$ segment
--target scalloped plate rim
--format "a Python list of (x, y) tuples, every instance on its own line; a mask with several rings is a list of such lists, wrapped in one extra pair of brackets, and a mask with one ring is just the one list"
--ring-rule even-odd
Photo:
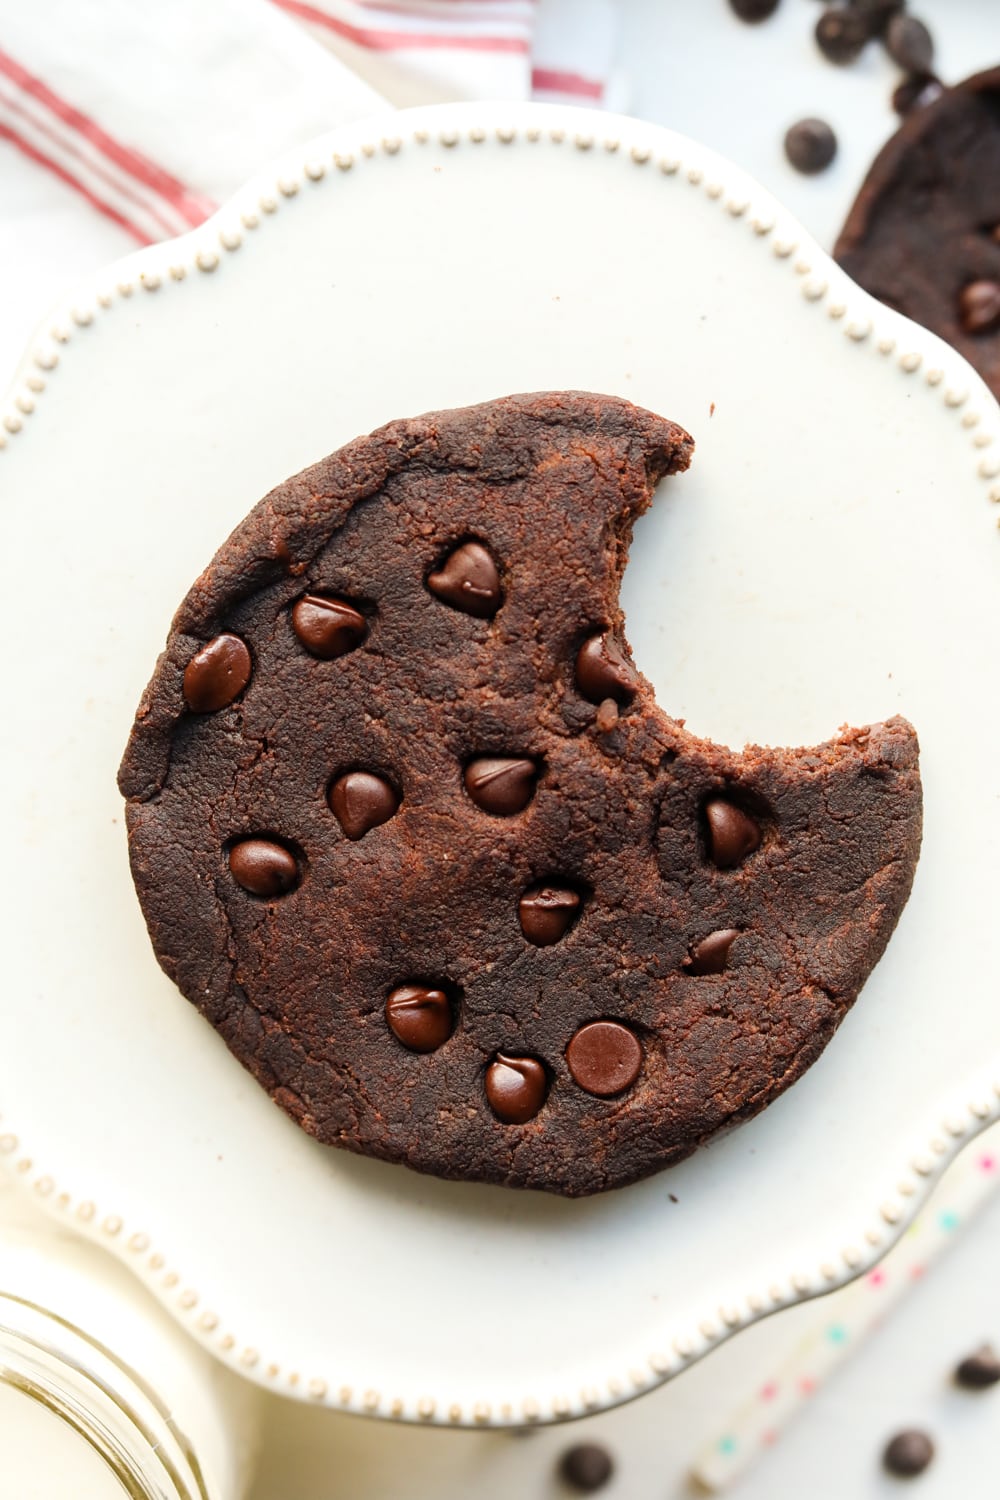
[[(742, 169), (680, 133), (633, 119), (564, 105), (487, 103), (427, 106), (383, 114), (339, 127), (285, 153), (232, 194), (206, 222), (180, 237), (131, 252), (81, 281), (57, 302), (29, 340), (0, 411), (0, 447), (7, 446), (35, 411), (44, 386), (35, 372), (51, 370), (62, 348), (118, 297), (155, 292), (165, 279), (212, 274), (222, 257), (235, 251), (260, 228), (262, 196), (279, 202), (328, 175), (364, 166), (354, 155), (394, 154), (419, 142), (419, 132), (439, 130), (439, 144), (459, 148), (491, 131), (513, 144), (519, 131), (560, 132), (568, 149), (629, 151), (636, 165), (686, 175), (735, 218), (748, 220), (761, 240), (785, 244), (774, 253), (794, 261), (806, 300), (826, 304), (831, 322), (860, 343), (870, 338), (910, 374), (932, 360), (933, 385), (949, 383), (956, 415), (974, 394), (984, 406), (970, 427), (970, 443), (981, 449), (1000, 439), (1000, 409), (982, 379), (957, 351), (923, 328), (880, 304), (855, 285), (787, 210)], [(99, 1208), (83, 1194), (71, 1195), (44, 1166), (35, 1162), (15, 1123), (0, 1114), (0, 1161), (44, 1209), (115, 1253), (202, 1344), (240, 1374), (286, 1395), (368, 1416), (449, 1426), (504, 1427), (572, 1419), (619, 1405), (668, 1380), (740, 1329), (793, 1304), (817, 1297), (866, 1273), (906, 1230), (948, 1164), (979, 1134), (1000, 1119), (1000, 1053), (961, 1084), (944, 1092), (909, 1135), (926, 1143), (923, 1151), (883, 1175), (888, 1182), (910, 1175), (906, 1194), (888, 1193), (865, 1227), (845, 1239), (869, 1246), (846, 1263), (842, 1251), (833, 1252), (807, 1276), (794, 1276), (768, 1298), (748, 1298), (749, 1312), (708, 1307), (688, 1319), (690, 1327), (661, 1336), (668, 1353), (650, 1359), (647, 1369), (608, 1381), (620, 1388), (570, 1400), (562, 1396), (504, 1404), (498, 1412), (470, 1399), (462, 1410), (441, 1410), (435, 1400), (413, 1394), (387, 1403), (373, 1392), (358, 1393), (329, 1375), (278, 1382), (268, 1374), (266, 1356), (217, 1329), (226, 1325), (222, 1315), (207, 1314), (184, 1292), (167, 1256), (109, 1206)], [(978, 476), (985, 482), (1000, 478), (1000, 461), (981, 458)], [(1000, 501), (1000, 484), (994, 484), (989, 498)]]

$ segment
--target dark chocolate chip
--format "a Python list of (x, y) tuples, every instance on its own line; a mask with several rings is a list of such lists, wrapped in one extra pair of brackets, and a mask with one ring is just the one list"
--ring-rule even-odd
[(486, 1071), (485, 1088), (488, 1101), (495, 1115), (504, 1123), (522, 1124), (534, 1117), (542, 1106), (546, 1091), (546, 1078), (544, 1066), (536, 1059), (529, 1057), (515, 1057), (499, 1053)]
[(905, 0), (850, 0), (851, 8), (865, 18), (869, 36), (878, 37), (883, 35), (891, 19), (905, 8)]
[(465, 770), (464, 781), (467, 792), (474, 803), (485, 811), (498, 816), (511, 816), (523, 810), (532, 799), (538, 774), (538, 765), (532, 760), (525, 758), (481, 757), (472, 761)]
[(600, 704), (609, 697), (622, 706), (629, 703), (634, 696), (638, 683), (638, 674), (624, 654), (621, 644), (609, 630), (592, 637), (581, 646), (577, 656), (575, 673), (577, 686), (582, 694), (592, 702)]
[(447, 996), (443, 990), (418, 984), (409, 984), (398, 987), (391, 992), (387, 1000), (385, 1010), (386, 1021), (396, 1037), (408, 1050), (419, 1053), (428, 1053), (436, 1050), (448, 1040), (452, 1033), (454, 1023), (452, 1009)]
[(885, 40), (887, 51), (894, 61), (908, 73), (925, 74), (931, 72), (934, 58), (934, 46), (932, 36), (925, 24), (915, 17), (900, 14), (891, 18), (885, 32)]
[(859, 56), (870, 36), (869, 28), (864, 16), (853, 10), (827, 9), (820, 17), (815, 30), (816, 41), (823, 55), (830, 61), (839, 65), (849, 64)]
[(579, 913), (582, 899), (576, 890), (563, 886), (543, 883), (532, 887), (520, 898), (518, 910), (520, 922), (525, 938), (535, 946), (546, 947), (559, 942), (569, 930)]
[(944, 93), (944, 85), (933, 73), (922, 73), (908, 76), (897, 86), (892, 95), (892, 106), (896, 113), (903, 116), (934, 103)]
[(900, 1477), (911, 1477), (921, 1473), (928, 1467), (934, 1455), (934, 1444), (928, 1435), (919, 1429), (903, 1430), (894, 1436), (887, 1445), (883, 1454), (883, 1466), (891, 1473)]
[(382, 777), (374, 773), (362, 771), (351, 771), (337, 778), (331, 785), (328, 792), (328, 804), (338, 820), (347, 838), (353, 841), (359, 840), (372, 829), (383, 824), (393, 817), (399, 807), (400, 799), (394, 788)]
[(769, 18), (777, 9), (780, 0), (729, 0), (730, 7), (738, 18), (747, 22), (757, 22)]
[(743, 811), (728, 801), (718, 798), (706, 803), (705, 812), (708, 829), (708, 849), (710, 860), (720, 868), (726, 869), (735, 867), (760, 846), (761, 832), (759, 825)]
[(494, 615), (503, 601), (498, 570), (493, 558), (485, 546), (477, 542), (467, 542), (455, 549), (445, 560), (439, 569), (428, 576), (426, 585), (434, 595), (462, 612), (481, 618), (488, 618)]
[(832, 162), (837, 150), (837, 138), (831, 127), (820, 118), (807, 118), (794, 123), (786, 133), (784, 141), (786, 156), (793, 167), (804, 174), (811, 175), (822, 171)]
[(248, 838), (231, 845), (228, 856), (229, 868), (236, 882), (245, 890), (259, 897), (274, 897), (288, 893), (297, 884), (299, 876), (297, 860), (287, 848), (275, 841), (261, 838)]
[(217, 636), (197, 652), (188, 663), (183, 674), (183, 695), (188, 708), (197, 713), (215, 712), (231, 704), (245, 688), (250, 679), (252, 668), (250, 652), (242, 639), (229, 633)]
[(962, 327), (968, 334), (979, 334), (988, 332), (1000, 325), (1000, 283), (992, 280), (979, 280), (965, 285), (959, 296), (959, 314)]
[(367, 632), (367, 624), (363, 615), (347, 601), (336, 597), (307, 594), (297, 601), (291, 612), (292, 626), (297, 637), (306, 650), (316, 657), (327, 660), (335, 659), (355, 649), (364, 639)]
[(976, 1351), (962, 1360), (956, 1368), (954, 1376), (956, 1383), (967, 1389), (985, 1389), (1000, 1382), (1000, 1357), (991, 1345), (985, 1344)]
[(727, 969), (729, 953), (733, 943), (740, 934), (737, 929), (720, 929), (710, 934), (691, 948), (689, 957), (684, 960), (683, 967), (690, 976), (719, 975)]
[(570, 1448), (562, 1455), (559, 1465), (559, 1475), (565, 1484), (581, 1493), (592, 1493), (604, 1487), (613, 1474), (614, 1464), (610, 1454), (603, 1446), (592, 1443), (579, 1443)]
[(567, 1065), (575, 1082), (588, 1093), (601, 1097), (609, 1097), (622, 1092), (634, 1083), (641, 1069), (643, 1057), (640, 1041), (628, 1027), (614, 1021), (597, 1021), (586, 1024), (575, 1033), (566, 1050)]

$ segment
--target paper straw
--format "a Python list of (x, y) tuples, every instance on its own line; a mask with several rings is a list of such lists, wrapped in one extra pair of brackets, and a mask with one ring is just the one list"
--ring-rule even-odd
[(995, 1129), (961, 1154), (902, 1238), (874, 1269), (846, 1287), (817, 1301), (815, 1323), (805, 1332), (785, 1363), (736, 1409), (717, 1437), (708, 1445), (693, 1467), (692, 1476), (704, 1488), (717, 1493), (732, 1484), (780, 1437), (782, 1431), (823, 1382), (860, 1347), (893, 1308), (911, 1292), (1000, 1185), (1000, 1134)]

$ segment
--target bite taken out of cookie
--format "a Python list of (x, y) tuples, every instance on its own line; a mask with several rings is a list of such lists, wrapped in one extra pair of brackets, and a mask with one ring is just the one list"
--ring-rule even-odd
[(618, 596), (633, 526), (661, 478), (688, 468), (694, 443), (677, 425), (611, 396), (547, 392), (390, 423), (278, 486), (235, 531), (184, 599), (139, 710), (121, 768), (133, 879), (161, 966), (281, 1107), (317, 1140), (443, 1176), (583, 1195), (626, 1184), (679, 1160), (720, 1130), (757, 1113), (802, 1074), (828, 1042), (884, 950), (908, 894), (920, 845), (921, 799), (915, 731), (899, 717), (809, 749), (732, 751), (696, 737), (661, 709), (630, 658)]

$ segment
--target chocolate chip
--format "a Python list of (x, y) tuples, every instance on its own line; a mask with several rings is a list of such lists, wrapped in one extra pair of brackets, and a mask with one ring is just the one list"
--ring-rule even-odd
[(518, 910), (520, 925), (527, 940), (536, 946), (547, 947), (559, 942), (570, 929), (580, 912), (581, 900), (579, 893), (565, 886), (544, 883), (532, 887), (520, 898)]
[(892, 107), (899, 116), (905, 116), (915, 110), (924, 108), (936, 101), (944, 93), (944, 85), (933, 73), (921, 73), (908, 76), (897, 86), (892, 95)]
[(625, 656), (620, 643), (609, 630), (592, 637), (582, 645), (577, 655), (575, 673), (577, 686), (582, 694), (592, 702), (600, 704), (609, 697), (622, 706), (629, 703), (634, 696), (638, 683), (638, 673)]
[(900, 1477), (912, 1477), (924, 1471), (930, 1463), (934, 1455), (934, 1446), (929, 1436), (921, 1430), (914, 1429), (902, 1431), (894, 1436), (885, 1448), (883, 1455), (883, 1466), (891, 1473)]
[(908, 73), (925, 74), (931, 72), (934, 54), (934, 46), (932, 36), (925, 24), (915, 17), (900, 14), (891, 18), (885, 32), (885, 40), (887, 51), (894, 61)]
[(793, 167), (804, 174), (811, 175), (822, 171), (832, 162), (837, 150), (837, 138), (831, 127), (823, 119), (807, 118), (794, 123), (787, 131), (784, 140), (786, 156)]
[(328, 791), (328, 804), (338, 820), (347, 838), (353, 841), (359, 840), (372, 829), (390, 820), (399, 807), (400, 799), (394, 788), (382, 777), (374, 773), (362, 771), (352, 771), (341, 776), (332, 783)]
[(248, 838), (231, 845), (228, 856), (229, 867), (235, 881), (245, 890), (259, 897), (273, 897), (286, 894), (298, 883), (299, 873), (297, 860), (287, 848), (275, 841), (259, 838)]
[(493, 558), (485, 546), (477, 542), (467, 542), (455, 549), (445, 560), (439, 569), (428, 576), (427, 587), (437, 597), (461, 611), (480, 618), (488, 618), (494, 615), (502, 602), (502, 594), (498, 570)]
[(747, 22), (757, 22), (769, 18), (777, 9), (780, 0), (729, 0), (730, 7), (738, 18)]
[(851, 8), (864, 17), (870, 37), (883, 36), (890, 20), (905, 8), (905, 0), (850, 0)]
[(643, 1053), (638, 1039), (628, 1027), (613, 1021), (596, 1021), (585, 1025), (576, 1032), (566, 1050), (567, 1065), (575, 1082), (587, 1092), (600, 1097), (608, 1097), (622, 1092), (634, 1083), (642, 1067)]
[(364, 639), (367, 632), (367, 624), (363, 615), (347, 601), (336, 597), (307, 594), (297, 601), (291, 612), (292, 627), (300, 642), (312, 655), (325, 660), (335, 659), (355, 649)]
[(197, 713), (215, 712), (231, 704), (245, 688), (250, 679), (252, 668), (250, 652), (242, 639), (232, 634), (221, 634), (210, 641), (193, 656), (186, 666), (183, 676), (183, 695), (188, 708)]
[(559, 1463), (559, 1474), (564, 1483), (581, 1493), (592, 1493), (604, 1487), (612, 1476), (614, 1469), (613, 1461), (607, 1449), (600, 1445), (591, 1443), (579, 1443), (565, 1451)]
[(815, 30), (816, 41), (823, 55), (830, 61), (839, 65), (849, 64), (859, 56), (869, 38), (870, 32), (865, 17), (853, 10), (828, 9), (820, 17)]
[(485, 1086), (487, 1098), (494, 1113), (504, 1123), (523, 1124), (537, 1114), (544, 1100), (546, 1089), (545, 1069), (537, 1059), (529, 1057), (514, 1057), (499, 1053), (486, 1071)]
[(684, 960), (683, 967), (690, 976), (719, 975), (727, 969), (729, 953), (733, 943), (740, 934), (737, 929), (720, 929), (710, 934), (692, 947), (689, 957)]
[(386, 1002), (385, 1013), (387, 1023), (396, 1037), (408, 1050), (419, 1053), (428, 1053), (436, 1050), (446, 1042), (452, 1034), (454, 1022), (451, 1005), (443, 990), (418, 984), (409, 984), (398, 987), (391, 992)]
[(961, 1361), (954, 1372), (955, 1382), (967, 1389), (985, 1389), (1000, 1382), (1000, 1357), (991, 1345), (985, 1344)]
[(971, 334), (981, 334), (992, 330), (1000, 324), (1000, 283), (992, 280), (979, 280), (965, 285), (959, 296), (959, 313), (962, 329)]
[(467, 792), (474, 803), (485, 811), (498, 816), (510, 816), (523, 810), (533, 798), (539, 768), (533, 760), (524, 758), (482, 757), (472, 761), (465, 770), (464, 781)]
[(708, 850), (711, 861), (722, 869), (732, 868), (740, 864), (747, 856), (758, 848), (761, 842), (761, 831), (759, 825), (738, 807), (723, 799), (713, 799), (706, 804), (705, 813), (708, 829)]

